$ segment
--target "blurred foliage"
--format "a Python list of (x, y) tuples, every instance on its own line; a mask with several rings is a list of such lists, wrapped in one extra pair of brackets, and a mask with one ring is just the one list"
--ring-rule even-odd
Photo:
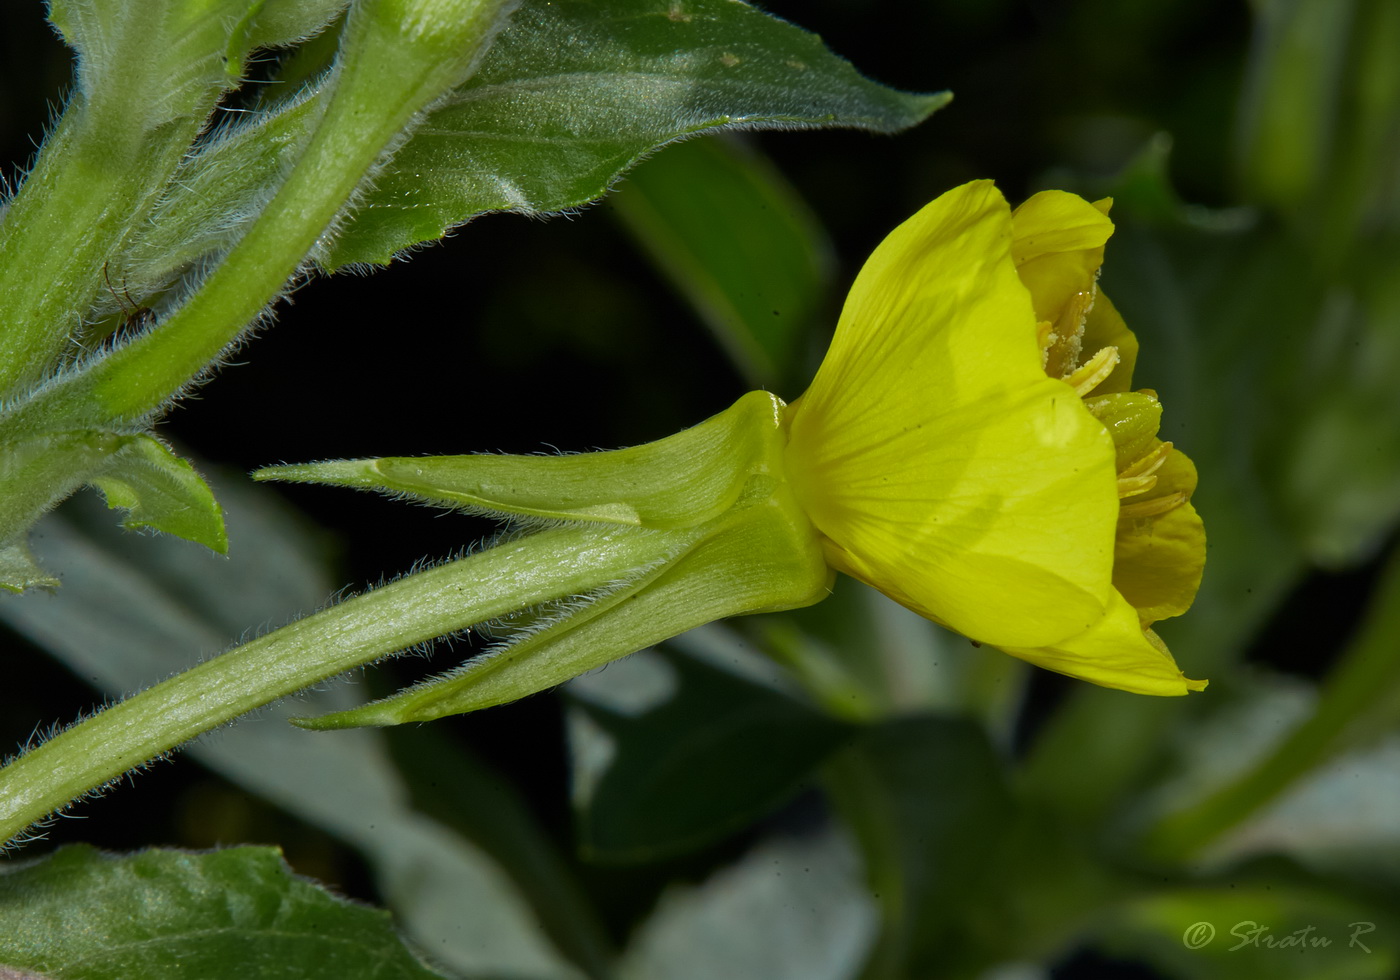
[[(51, 831), (54, 844), (85, 838), (118, 848), (272, 838), (343, 890), (389, 904), (410, 937), (429, 945), (438, 901), (469, 919), (506, 901), (511, 924), (494, 932), (506, 962), (556, 963), (529, 976), (841, 978), (1093, 976), (1108, 963), (1158, 977), (1385, 977), (1400, 959), (1400, 781), (1394, 779), (1400, 690), (1400, 577), (1390, 560), (1400, 508), (1400, 59), (1400, 6), (1389, 0), (971, 2), (775, 0), (764, 8), (816, 31), (871, 78), (916, 90), (953, 89), (957, 101), (923, 128), (895, 138), (835, 133), (781, 135), (662, 151), (600, 207), (548, 225), (488, 216), (405, 265), (364, 280), (318, 281), (167, 429), (212, 459), (239, 467), (330, 456), (614, 446), (659, 437), (725, 407), (753, 380), (794, 398), (825, 346), (845, 284), (880, 237), (929, 198), (966, 177), (994, 176), (1013, 200), (1046, 185), (1116, 198), (1103, 285), (1142, 343), (1137, 382), (1162, 394), (1165, 433), (1196, 460), (1211, 553), (1197, 606), (1161, 630), (1188, 674), (1213, 680), (1204, 696), (1157, 701), (1065, 682), (953, 637), (847, 580), (827, 603), (795, 614), (716, 625), (571, 684), (563, 694), (384, 737), (389, 756), (366, 749), (362, 788), (387, 779), (399, 787), (392, 818), (324, 789), (331, 813), (272, 790), (318, 767), (281, 748), (242, 774), (207, 755), (245, 727), (193, 750), (230, 782), (212, 784), (192, 766), (163, 767)], [(291, 486), (282, 493), (339, 534), (337, 581), (359, 585), (470, 541), (481, 529), (370, 498)], [(43, 124), (43, 105), (21, 103), (62, 57), (15, 8), (4, 10), (0, 127), (12, 152)], [(26, 628), (36, 647), (10, 641), (11, 673), (0, 700), (12, 742), (37, 711), (59, 717), (100, 695), (51, 669), (37, 651), (60, 645)], [(393, 845), (412, 823), (455, 863), (450, 874), (394, 877)], [(138, 664), (120, 681), (74, 666), (100, 689), (128, 688), (172, 668)], [(139, 541), (147, 576), (184, 591), (207, 570), (170, 575)], [(355, 849), (322, 858), (289, 813)], [(230, 549), (284, 563), (230, 519)], [(244, 609), (207, 643), (283, 613)], [(181, 799), (224, 801), (176, 822), (158, 815)], [(385, 667), (400, 682), (430, 668), (410, 658)], [(294, 394), (310, 364), (327, 384)], [(487, 976), (490, 966), (457, 960), (459, 976)], [(244, 800), (244, 822), (224, 823), (230, 799)], [(1268, 929), (1234, 950), (1249, 922)], [(114, 639), (148, 627), (104, 625)], [(212, 648), (184, 640), (173, 656)]]

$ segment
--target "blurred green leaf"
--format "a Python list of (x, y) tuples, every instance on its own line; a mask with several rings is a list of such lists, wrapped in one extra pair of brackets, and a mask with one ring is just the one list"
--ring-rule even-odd
[(1338, 756), (1291, 786), (1281, 797), (1223, 836), (1203, 857), (1211, 863), (1237, 862), (1246, 857), (1274, 853), (1288, 855), (1314, 871), (1368, 882), (1400, 882), (1400, 826), (1394, 818), (1400, 810), (1400, 735), (1393, 734), (1377, 745)]
[[(574, 871), (518, 791), (503, 774), (467, 750), (462, 743), (451, 738), (444, 725), (396, 726), (379, 733), (389, 744), (400, 775), (411, 792), (413, 807), (429, 818), (456, 832), (506, 870), (555, 945), (591, 977), (608, 977), (613, 952), (595, 908), (584, 893)], [(455, 896), (447, 896), (449, 909), (435, 913), (452, 936), (452, 919), (480, 914), (474, 903), (500, 900), (496, 895), (472, 894), (470, 882), (463, 880), (458, 871), (451, 871), (460, 886)]]
[(733, 980), (740, 977), (767, 980), (848, 980), (858, 973), (877, 930), (877, 907), (859, 877), (858, 859), (845, 835), (833, 826), (811, 835), (765, 841), (736, 863), (697, 886), (674, 886), (663, 895), (651, 917), (643, 922), (618, 967), (619, 980)]
[[(281, 506), (275, 494), (239, 478), (215, 482), (239, 547), (225, 560), (174, 538), (139, 540), (114, 528), (95, 501), (77, 498), (40, 524), (35, 537), (42, 559), (64, 575), (64, 588), (53, 595), (36, 594), (0, 604), (0, 618), (110, 695), (137, 689), (224, 648), (256, 622), (283, 622), (324, 602), (332, 587), (315, 541)], [(344, 709), (355, 702), (354, 690), (342, 686), (304, 694), (249, 717), (219, 735), (190, 745), (186, 751), (213, 770), (358, 848), (371, 864), (381, 891), (407, 933), (442, 964), (464, 972), (501, 973), (572, 980), (581, 974), (553, 948), (507, 868), (477, 845), (416, 810), (379, 733), (364, 729), (324, 737), (289, 726), (286, 718), (299, 713)], [(472, 771), (458, 772), (458, 792), (473, 796)], [(586, 933), (589, 921), (580, 913), (575, 925)], [(563, 889), (550, 896), (557, 904), (565, 901)], [(486, 788), (482, 799), (499, 798)]]
[(1169, 889), (1119, 906), (1108, 918), (1100, 934), (1104, 949), (1143, 958), (1171, 976), (1216, 980), (1282, 980), (1287, 977), (1314, 980), (1369, 980), (1393, 977), (1400, 962), (1395, 909), (1390, 902), (1349, 896), (1333, 886), (1254, 875), (1213, 885)]
[(753, 630), (769, 654), (802, 681), (803, 687), (834, 717), (863, 722), (888, 719), (892, 716), (928, 713), (980, 718), (997, 744), (1008, 744), (1029, 667), (1023, 662), (991, 649), (977, 649), (969, 640), (937, 625), (856, 580), (841, 575), (834, 586), (832, 596), (820, 603), (777, 616), (756, 618)]
[(1273, 0), (1256, 5), (1256, 37), (1239, 125), (1239, 153), (1244, 187), (1250, 197), (1289, 210), (1301, 204), (1326, 177), (1346, 79), (1347, 52), (1357, 0)]
[(1185, 858), (1199, 851), (1320, 766), (1345, 751), (1374, 741), (1400, 724), (1400, 659), (1394, 655), (1400, 644), (1400, 552), (1396, 553), (1377, 590), (1358, 634), (1324, 682), (1314, 711), (1243, 775), (1210, 796), (1163, 818), (1149, 835), (1148, 849), (1167, 858)]
[[(836, 806), (856, 834), (865, 857), (871, 890), (880, 898), (883, 930), (868, 977), (893, 977), (970, 974), (989, 965), (989, 949), (1001, 947), (1002, 955), (1015, 956), (1007, 944), (1015, 929), (1005, 921), (993, 922), (1007, 892), (1015, 887), (1006, 875), (1004, 847), (1016, 823), (1012, 796), (1003, 782), (1003, 765), (979, 727), (969, 721), (911, 718), (892, 721), (869, 730), (861, 740), (832, 761), (826, 784)], [(988, 930), (1003, 930), (999, 941)]]
[(1371, 246), (1346, 273), (1318, 287), (1321, 299), (1303, 310), (1296, 341), (1277, 354), (1272, 401), (1279, 406), (1280, 433), (1271, 441), (1268, 471), (1276, 477), (1286, 512), (1313, 560), (1329, 567), (1344, 567), (1373, 554), (1381, 537), (1400, 519), (1400, 393), (1395, 379), (1400, 376), (1400, 281), (1394, 273), (1400, 262), (1399, 238)]
[(1400, 190), (1395, 175), (1400, 162), (1400, 72), (1393, 54), (1400, 44), (1400, 7), (1389, 0), (1280, 0), (1260, 5), (1256, 43), (1250, 59), (1250, 75), (1242, 105), (1239, 149), (1242, 189), (1249, 199), (1270, 205), (1290, 220), (1299, 239), (1306, 242), (1324, 269), (1335, 272), (1345, 269), (1368, 239), (1394, 232), (1400, 219)]
[(583, 856), (598, 862), (633, 862), (651, 860), (684, 851), (739, 829), (785, 800), (849, 734), (848, 728), (784, 695), (686, 657), (652, 653), (623, 660), (571, 683), (570, 733), (575, 761), (575, 801), (579, 811), (579, 841)]
[(125, 857), (106, 856), (86, 846), (72, 846), (38, 861), (0, 870), (0, 962), (65, 980), (212, 980), (266, 976), (293, 976), (339, 980), (437, 977), (406, 950), (395, 933), (388, 913), (353, 904), (291, 874), (274, 848), (239, 847), (202, 854), (152, 850)]
[(648, 254), (699, 313), (750, 385), (772, 388), (801, 382), (807, 364), (795, 356), (803, 330), (828, 295), (832, 256), (819, 224), (796, 192), (759, 152), (734, 140), (691, 140), (637, 166), (611, 200), (614, 209)]

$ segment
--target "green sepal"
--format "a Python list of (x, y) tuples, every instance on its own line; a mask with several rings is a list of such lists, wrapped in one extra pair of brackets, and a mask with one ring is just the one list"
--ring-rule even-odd
[(258, 48), (283, 47), (311, 37), (321, 32), (337, 18), (348, 5), (349, 0), (259, 0), (249, 5), (236, 29), (230, 32), (231, 44), (239, 43), (237, 50), (246, 52)]
[(698, 465), (698, 461), (761, 459), (765, 443), (781, 436), (783, 402), (767, 392), (750, 392), (724, 413), (672, 436), (645, 445), (613, 451), (557, 456), (472, 455), (427, 457), (395, 457), (265, 467), (254, 472), (253, 479), (326, 484), (374, 490), (464, 511), (562, 521), (575, 520), (663, 529), (692, 527), (711, 520), (732, 506), (744, 490), (750, 473), (738, 466)]
[[(677, 436), (628, 450), (557, 458), (519, 457), (522, 464), (535, 464), (533, 483), (526, 465), (517, 470), (522, 482), (511, 488), (519, 499), (546, 500), (557, 491), (565, 503), (591, 491), (580, 467), (597, 464), (599, 477), (611, 488), (608, 504), (629, 509), (651, 523), (619, 538), (637, 543), (637, 573), (621, 581), (600, 575), (592, 592), (548, 608), (513, 639), (452, 672), (361, 708), (296, 722), (304, 727), (322, 729), (425, 721), (517, 700), (707, 622), (729, 616), (794, 608), (816, 602), (828, 595), (834, 574), (827, 565), (816, 534), (783, 478), (781, 456), (787, 440), (779, 400), (764, 391), (746, 394), (732, 408)], [(551, 481), (555, 467), (554, 463), (572, 479)], [(510, 457), (466, 457), (470, 460), (504, 460)], [(514, 547), (529, 549), (528, 537)], [(649, 552), (652, 562), (639, 562)]]
[(324, 729), (422, 722), (508, 703), (555, 686), (571, 678), (703, 624), (732, 615), (784, 610), (817, 602), (829, 593), (834, 574), (826, 565), (809, 527), (795, 527), (775, 512), (761, 490), (732, 513), (720, 518), (683, 557), (648, 577), (591, 602), (512, 643), (491, 651), (449, 674), (423, 682), (395, 696), (348, 711), (293, 722), (305, 728)]
[(125, 508), (129, 513), (121, 522), (126, 529), (147, 527), (199, 543), (220, 554), (226, 553), (228, 544), (221, 508), (211, 490), (189, 462), (177, 456), (151, 435), (133, 436), (102, 473), (90, 481), (103, 492), (109, 508)]

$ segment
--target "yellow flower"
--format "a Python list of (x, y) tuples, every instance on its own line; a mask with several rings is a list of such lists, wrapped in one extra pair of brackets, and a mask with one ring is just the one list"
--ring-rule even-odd
[(1095, 283), (1112, 225), (1102, 207), (1058, 191), (1035, 196), (1013, 212), (991, 182), (979, 180), (944, 194), (894, 231), (867, 261), (848, 296), (830, 349), (809, 390), (789, 407), (785, 469), (833, 567), (866, 582), (924, 616), (1030, 662), (1106, 686), (1148, 694), (1181, 694), (1206, 686), (1184, 677), (1149, 625), (1188, 608), (1204, 567), (1204, 531), (1188, 501), (1196, 479), (1190, 460), (1155, 437), (1161, 410), (1152, 392), (1128, 392), (1137, 343)]

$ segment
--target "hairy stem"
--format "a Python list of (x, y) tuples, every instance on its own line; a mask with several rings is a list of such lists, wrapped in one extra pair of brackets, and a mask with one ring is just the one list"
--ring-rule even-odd
[(298, 690), (403, 649), (537, 603), (589, 592), (662, 561), (672, 546), (668, 533), (628, 527), (603, 530), (594, 525), (553, 528), (409, 576), (261, 636), (124, 700), (72, 726), (0, 769), (0, 840), (10, 840), (33, 823), (191, 739)]

